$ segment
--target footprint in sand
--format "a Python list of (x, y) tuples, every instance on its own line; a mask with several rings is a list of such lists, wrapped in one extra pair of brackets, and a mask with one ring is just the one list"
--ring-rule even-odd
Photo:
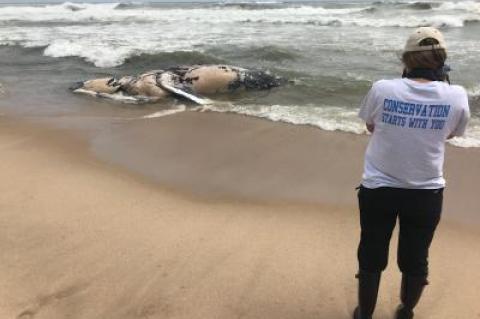
[(18, 318), (16, 319), (30, 319), (34, 317), (35, 314), (36, 313), (30, 310), (25, 310), (27, 311), (24, 311), (16, 317)]
[(55, 303), (61, 300), (72, 296), (85, 289), (86, 289), (87, 285), (72, 285), (48, 295), (41, 295), (37, 297), (35, 302), (27, 309), (23, 311), (18, 315), (17, 315), (16, 319), (31, 319), (43, 308), (50, 305)]

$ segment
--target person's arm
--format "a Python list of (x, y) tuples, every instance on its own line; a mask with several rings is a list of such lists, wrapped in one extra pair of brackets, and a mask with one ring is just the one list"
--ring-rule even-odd
[(460, 116), (456, 126), (452, 132), (451, 132), (447, 138), (448, 139), (450, 139), (454, 137), (459, 137), (464, 135), (466, 130), (467, 125), (470, 118), (470, 113), (468, 100), (468, 96), (465, 91), (461, 99), (460, 104), (462, 107)]
[(373, 133), (375, 128), (374, 120), (375, 116), (375, 110), (377, 103), (377, 96), (375, 84), (374, 84), (362, 101), (360, 106), (359, 117), (365, 121), (368, 132)]

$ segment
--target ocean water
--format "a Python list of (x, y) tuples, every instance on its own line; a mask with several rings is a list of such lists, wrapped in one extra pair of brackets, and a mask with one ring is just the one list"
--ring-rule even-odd
[(74, 95), (67, 90), (72, 82), (107, 75), (126, 75), (182, 64), (223, 63), (245, 67), (266, 69), (293, 80), (292, 84), (266, 92), (249, 92), (216, 97), (217, 103), (208, 108), (213, 111), (237, 113), (301, 125), (313, 125), (325, 130), (335, 130), (365, 135), (365, 130), (357, 115), (359, 102), (373, 82), (379, 79), (399, 77), (402, 69), (399, 56), (406, 38), (413, 29), (420, 26), (435, 26), (443, 31), (449, 45), (449, 63), (452, 68), (451, 82), (465, 86), (469, 95), (472, 113), (472, 120), (466, 137), (451, 142), (460, 147), (480, 147), (480, 12), (480, 1), (345, 1), (283, 2), (268, 1), (250, 2), (227, 1), (219, 2), (133, 2), (45, 3), (2, 0), (0, 7), (0, 80), (7, 94), (0, 101), (0, 112), (13, 112), (24, 116), (85, 117), (108, 119), (165, 116), (194, 108), (183, 101), (170, 100), (150, 105), (126, 105)]

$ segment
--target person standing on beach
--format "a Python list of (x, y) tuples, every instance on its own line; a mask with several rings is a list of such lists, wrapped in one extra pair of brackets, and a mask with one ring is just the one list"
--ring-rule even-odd
[(441, 214), (445, 181), (443, 175), (443, 167), (446, 139), (464, 134), (470, 114), (466, 91), (460, 86), (450, 85), (448, 74), (449, 68), (445, 63), (447, 56), (445, 40), (440, 31), (429, 26), (416, 29), (407, 40), (402, 58), (405, 69), (402, 79), (380, 80), (374, 84), (362, 102), (359, 115), (366, 123), (368, 129), (372, 134), (366, 151), (362, 181), (358, 193), (360, 215), (361, 237), (358, 249), (359, 270), (358, 275), (358, 305), (354, 311), (354, 319), (371, 319), (376, 305), (381, 273), (387, 267), (390, 239), (398, 217), (400, 227), (397, 260), (402, 276), (400, 297), (401, 303), (395, 313), (395, 319), (411, 319), (414, 315), (413, 310), (420, 298), (427, 281), (429, 248)]

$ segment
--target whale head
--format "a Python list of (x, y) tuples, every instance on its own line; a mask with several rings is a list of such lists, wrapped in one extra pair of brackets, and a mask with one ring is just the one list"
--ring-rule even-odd
[(121, 85), (115, 78), (111, 77), (107, 78), (103, 78), (74, 83), (69, 89), (73, 91), (80, 89), (100, 93), (105, 93), (112, 94), (116, 92), (120, 89)]

